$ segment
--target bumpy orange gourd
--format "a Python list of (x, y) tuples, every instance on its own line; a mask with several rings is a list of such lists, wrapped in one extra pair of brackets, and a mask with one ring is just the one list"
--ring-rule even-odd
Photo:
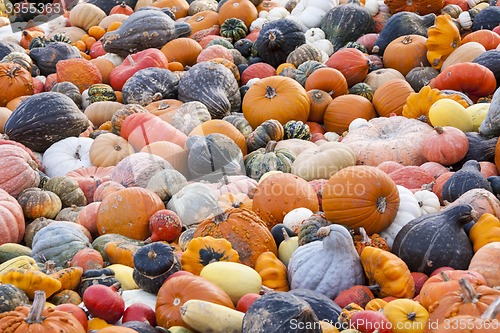
[(428, 37), (426, 42), (427, 52), (427, 59), (431, 65), (433, 67), (439, 70), (441, 67), (444, 61), (454, 50), (460, 46), (461, 42), (461, 36), (457, 26), (453, 23), (452, 18), (447, 14), (436, 16), (434, 25), (428, 29)]
[(182, 255), (181, 259), (182, 269), (198, 276), (203, 268), (210, 263), (217, 261), (222, 261), (239, 262), (239, 255), (237, 251), (233, 249), (231, 243), (227, 240), (223, 238), (214, 238), (210, 236), (203, 237), (196, 237), (190, 240), (185, 251)]
[(469, 236), (473, 244), (474, 252), (476, 252), (485, 245), (489, 243), (496, 242), (500, 242), (500, 220), (495, 216), (489, 213), (484, 213), (479, 219), (473, 226), (469, 232)]
[(281, 291), (285, 292), (289, 290), (287, 275), (287, 270), (285, 265), (278, 259), (274, 253), (268, 251), (261, 254), (258, 258), (254, 269), (258, 272), (262, 279), (262, 284), (266, 287), (273, 289), (275, 291)]

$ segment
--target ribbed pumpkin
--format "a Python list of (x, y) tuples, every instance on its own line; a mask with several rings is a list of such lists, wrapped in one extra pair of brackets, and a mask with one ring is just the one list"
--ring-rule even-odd
[(277, 119), (282, 125), (290, 120), (294, 120), (306, 122), (310, 111), (310, 103), (305, 89), (296, 81), (290, 78), (281, 76), (271, 76), (258, 81), (251, 86), (243, 98), (242, 105), (243, 114), (250, 124), (254, 129), (265, 121), (271, 119)]
[(207, 29), (212, 27), (215, 25), (219, 25), (219, 20), (217, 12), (212, 10), (203, 10), (191, 16), (186, 22), (191, 26), (191, 33), (193, 34), (201, 30)]
[(213, 216), (201, 222), (192, 236), (197, 237), (211, 236), (215, 238), (225, 238), (230, 242), (234, 250), (238, 252), (240, 262), (249, 266), (254, 267), (258, 257), (264, 252), (270, 251), (277, 255), (277, 249), (276, 244), (272, 235), (260, 217), (252, 211), (240, 208), (231, 208), (225, 211), (219, 211)]
[(413, 1), (392, 0), (388, 0), (384, 3), (389, 7), (390, 13), (407, 12), (414, 12), (420, 15), (424, 15), (432, 13), (437, 13), (443, 8), (445, 1), (440, 0), (436, 1), (421, 0)]
[(382, 84), (375, 92), (373, 98), (373, 104), (378, 115), (384, 117), (390, 116), (391, 114), (402, 115), (404, 105), (406, 104), (406, 100), (410, 94), (414, 92), (414, 90), (406, 80), (400, 79), (393, 79)]
[(19, 243), (23, 238), (25, 231), (25, 224), (22, 207), (21, 207), (14, 197), (2, 189), (0, 189), (0, 244), (11, 243)]
[(310, 101), (310, 111), (308, 119), (310, 121), (322, 123), (323, 121), (324, 114), (328, 105), (332, 101), (332, 97), (326, 91), (318, 89), (312, 89), (307, 91), (307, 95)]
[(347, 81), (349, 87), (350, 87), (357, 83), (361, 82), (365, 78), (368, 73), (370, 65), (370, 62), (363, 52), (357, 49), (353, 48), (344, 48), (333, 53), (330, 57), (325, 63), (328, 67), (337, 69), (343, 74)]
[(372, 103), (364, 97), (352, 94), (346, 94), (338, 97), (332, 100), (328, 105), (324, 114), (324, 123), (326, 131), (331, 132), (335, 132), (340, 135), (344, 132), (348, 130), (350, 124), (354, 119), (359, 118), (370, 120), (376, 116), (375, 110)]
[(323, 198), (322, 205), (326, 218), (332, 222), (342, 224), (352, 228), (363, 227), (369, 235), (380, 232), (387, 228), (393, 221), (399, 208), (399, 194), (395, 183), (386, 173), (375, 167), (367, 166), (353, 166), (342, 169), (330, 178), (323, 191)]
[(285, 215), (294, 209), (302, 207), (307, 208), (314, 212), (319, 210), (317, 195), (312, 186), (305, 180), (289, 173), (278, 173), (266, 177), (258, 186), (254, 195), (253, 200), (252, 210), (258, 214), (264, 221), (270, 230), (275, 225), (282, 222)]
[(214, 133), (218, 133), (223, 134), (227, 136), (233, 140), (238, 146), (241, 150), (243, 155), (247, 155), (247, 147), (246, 140), (242, 133), (234, 126), (230, 123), (226, 121), (218, 119), (213, 119), (205, 122), (194, 128), (189, 134), (189, 136), (199, 135), (204, 136)]
[(166, 209), (160, 198), (153, 192), (146, 189), (135, 187), (130, 187), (111, 193), (102, 200), (97, 216), (97, 227), (100, 235), (111, 233), (115, 233), (135, 239), (140, 240), (144, 240), (150, 236), (149, 225), (149, 219), (153, 213), (161, 209)]
[(165, 55), (169, 62), (178, 62), (185, 66), (191, 66), (195, 64), (198, 56), (201, 52), (202, 48), (200, 44), (191, 38), (182, 37), (184, 38), (177, 38), (169, 42), (162, 47), (161, 50)]
[(18, 97), (28, 95), (32, 95), (34, 92), (33, 80), (30, 73), (20, 65), (12, 63), (0, 63), (0, 88), (3, 92), (0, 96), (0, 106), (4, 107), (12, 100)]
[(237, 18), (241, 20), (245, 23), (248, 28), (254, 20), (258, 18), (258, 12), (255, 6), (251, 1), (247, 0), (229, 0), (224, 2), (223, 2), (219, 9), (219, 25), (222, 25), (226, 19), (231, 18)]
[[(40, 181), (40, 176), (38, 172), (38, 167), (37, 163), (34, 159), (34, 156), (30, 156), (26, 148), (23, 149), (24, 146), (18, 144), (14, 141), (10, 141), (3, 140), (2, 144), (0, 144), (0, 167), (2, 171), (0, 174), (0, 189), (4, 190), (11, 195), (15, 197), (26, 188), (38, 186)], [(11, 142), (14, 144), (9, 144)]]
[(121, 160), (135, 152), (132, 146), (123, 138), (112, 133), (106, 133), (98, 136), (93, 142), (90, 148), (89, 153), (91, 163), (95, 166), (102, 167), (113, 166), (119, 163)]
[(324, 67), (326, 68), (319, 68), (315, 70), (309, 75), (305, 81), (305, 87), (306, 91), (314, 89), (319, 89), (325, 91), (333, 98), (343, 95), (348, 93), (348, 84), (346, 79), (342, 72), (334, 68)]
[(384, 67), (389, 68), (393, 68), (405, 75), (414, 68), (420, 66), (428, 66), (429, 64), (427, 60), (426, 53), (427, 52), (426, 43), (427, 38), (420, 35), (404, 35), (406, 36), (401, 36), (395, 39), (390, 43), (389, 43), (384, 52), (383, 59)]

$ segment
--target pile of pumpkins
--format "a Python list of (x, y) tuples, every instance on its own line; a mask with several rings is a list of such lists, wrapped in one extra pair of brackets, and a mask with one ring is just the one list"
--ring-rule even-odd
[(40, 5), (4, 3), (0, 6), (0, 232), (0, 332), (136, 333), (273, 332), (415, 333), (499, 332), (500, 324), (500, 2), (479, 0), (339, 0), (86, 0), (66, 8), (64, 2)]

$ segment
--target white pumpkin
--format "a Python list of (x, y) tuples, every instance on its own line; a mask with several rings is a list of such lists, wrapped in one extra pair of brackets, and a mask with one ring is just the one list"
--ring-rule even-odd
[(460, 24), (461, 27), (465, 30), (470, 30), (472, 25), (472, 19), (469, 12), (467, 11), (463, 11), (463, 12), (459, 14), (458, 19), (457, 19)]
[(285, 215), (283, 219), (283, 224), (287, 227), (292, 230), (297, 234), (300, 223), (314, 214), (310, 209), (303, 207), (299, 207), (301, 208), (296, 208), (292, 210)]
[(365, 3), (364, 7), (368, 12), (371, 16), (375, 16), (379, 11), (380, 6), (378, 1), (376, 0), (367, 0)]
[(421, 216), (421, 209), (418, 201), (412, 192), (408, 189), (402, 186), (397, 185), (397, 187), (400, 199), (400, 203), (398, 211), (395, 218), (389, 227), (384, 230), (380, 234), (387, 242), (388, 245), (392, 248), (393, 243), (396, 236), (399, 232), (407, 223), (420, 216)]
[(307, 31), (307, 29), (320, 26), (322, 18), (323, 18), (327, 11), (339, 5), (338, 0), (300, 0), (291, 12), (290, 16), (297, 17), (302, 26), (304, 31)]
[(438, 212), (441, 208), (440, 204), (439, 199), (435, 193), (427, 190), (422, 190), (415, 192), (414, 195), (418, 202), (419, 206), (421, 210), (421, 215), (423, 215)]
[(327, 37), (326, 36), (323, 30), (319, 28), (309, 28), (305, 33), (306, 42), (308, 43), (312, 43), (319, 40), (323, 40)]
[(330, 41), (326, 39), (321, 39), (311, 43), (307, 43), (316, 47), (321, 51), (330, 56), (333, 54), (334, 50), (333, 44)]
[[(252, 22), (249, 28), (250, 31), (252, 31), (256, 29), (262, 29), (263, 25), (267, 22), (268, 22), (267, 18), (263, 17), (260, 17), (258, 18)], [(261, 11), (261, 13), (264, 12), (266, 11)]]
[(170, 199), (167, 204), (167, 209), (171, 210), (177, 213), (182, 222), (183, 225), (187, 227), (199, 223), (211, 215), (215, 213), (218, 206), (217, 198), (214, 192), (207, 185), (197, 182), (185, 186)]
[(273, 8), (268, 12), (267, 19), (269, 21), (280, 20), (278, 19), (284, 18), (290, 15), (290, 13), (283, 7), (276, 7), (274, 8)]
[(82, 101), (81, 106), (82, 104), (82, 110), (85, 110), (90, 104), (90, 98), (88, 93), (88, 89), (87, 89), (83, 91), (81, 95), (82, 97)]
[(356, 157), (352, 149), (347, 145), (341, 142), (326, 142), (313, 148), (305, 150), (298, 155), (292, 165), (291, 172), (307, 181), (310, 181), (316, 179), (328, 179), (343, 168), (356, 165)]
[(42, 159), (42, 165), (44, 166), (45, 172), (49, 177), (63, 176), (67, 173), (79, 168), (92, 166), (90, 159), (89, 151), (94, 139), (83, 137), (68, 137), (53, 144), (44, 152)]
[(334, 132), (327, 132), (324, 134), (325, 140), (329, 142), (338, 142), (340, 138), (340, 135)]
[(124, 59), (118, 55), (113, 53), (107, 53), (104, 55), (100, 56), (112, 62), (115, 67), (120, 65), (123, 61)]
[(350, 131), (357, 128), (368, 125), (368, 120), (367, 120), (363, 118), (355, 118), (349, 125), (348, 130)]

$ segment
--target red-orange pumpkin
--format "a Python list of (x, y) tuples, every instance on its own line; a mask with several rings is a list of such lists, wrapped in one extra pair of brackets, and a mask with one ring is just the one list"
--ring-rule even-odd
[(350, 122), (357, 118), (363, 118), (369, 120), (376, 116), (375, 110), (372, 103), (364, 97), (352, 94), (348, 94), (337, 97), (330, 102), (324, 114), (324, 123), (326, 131), (331, 132), (335, 132), (340, 135), (344, 132), (348, 130)]
[(337, 69), (341, 72), (347, 81), (348, 86), (350, 87), (357, 83), (361, 82), (366, 76), (368, 74), (370, 63), (367, 57), (362, 52), (355, 48), (344, 48), (333, 53), (325, 63), (328, 67)]
[(373, 103), (378, 114), (383, 117), (387, 117), (393, 114), (400, 116), (402, 114), (403, 108), (409, 95), (415, 91), (405, 79), (393, 79), (384, 83), (378, 87), (373, 96)]
[(346, 79), (342, 73), (338, 70), (334, 68), (327, 67), (323, 68), (320, 68), (316, 70), (308, 76), (305, 83), (305, 87), (306, 91), (317, 89), (325, 91), (330, 95), (333, 99), (337, 97), (348, 93), (348, 84)]

